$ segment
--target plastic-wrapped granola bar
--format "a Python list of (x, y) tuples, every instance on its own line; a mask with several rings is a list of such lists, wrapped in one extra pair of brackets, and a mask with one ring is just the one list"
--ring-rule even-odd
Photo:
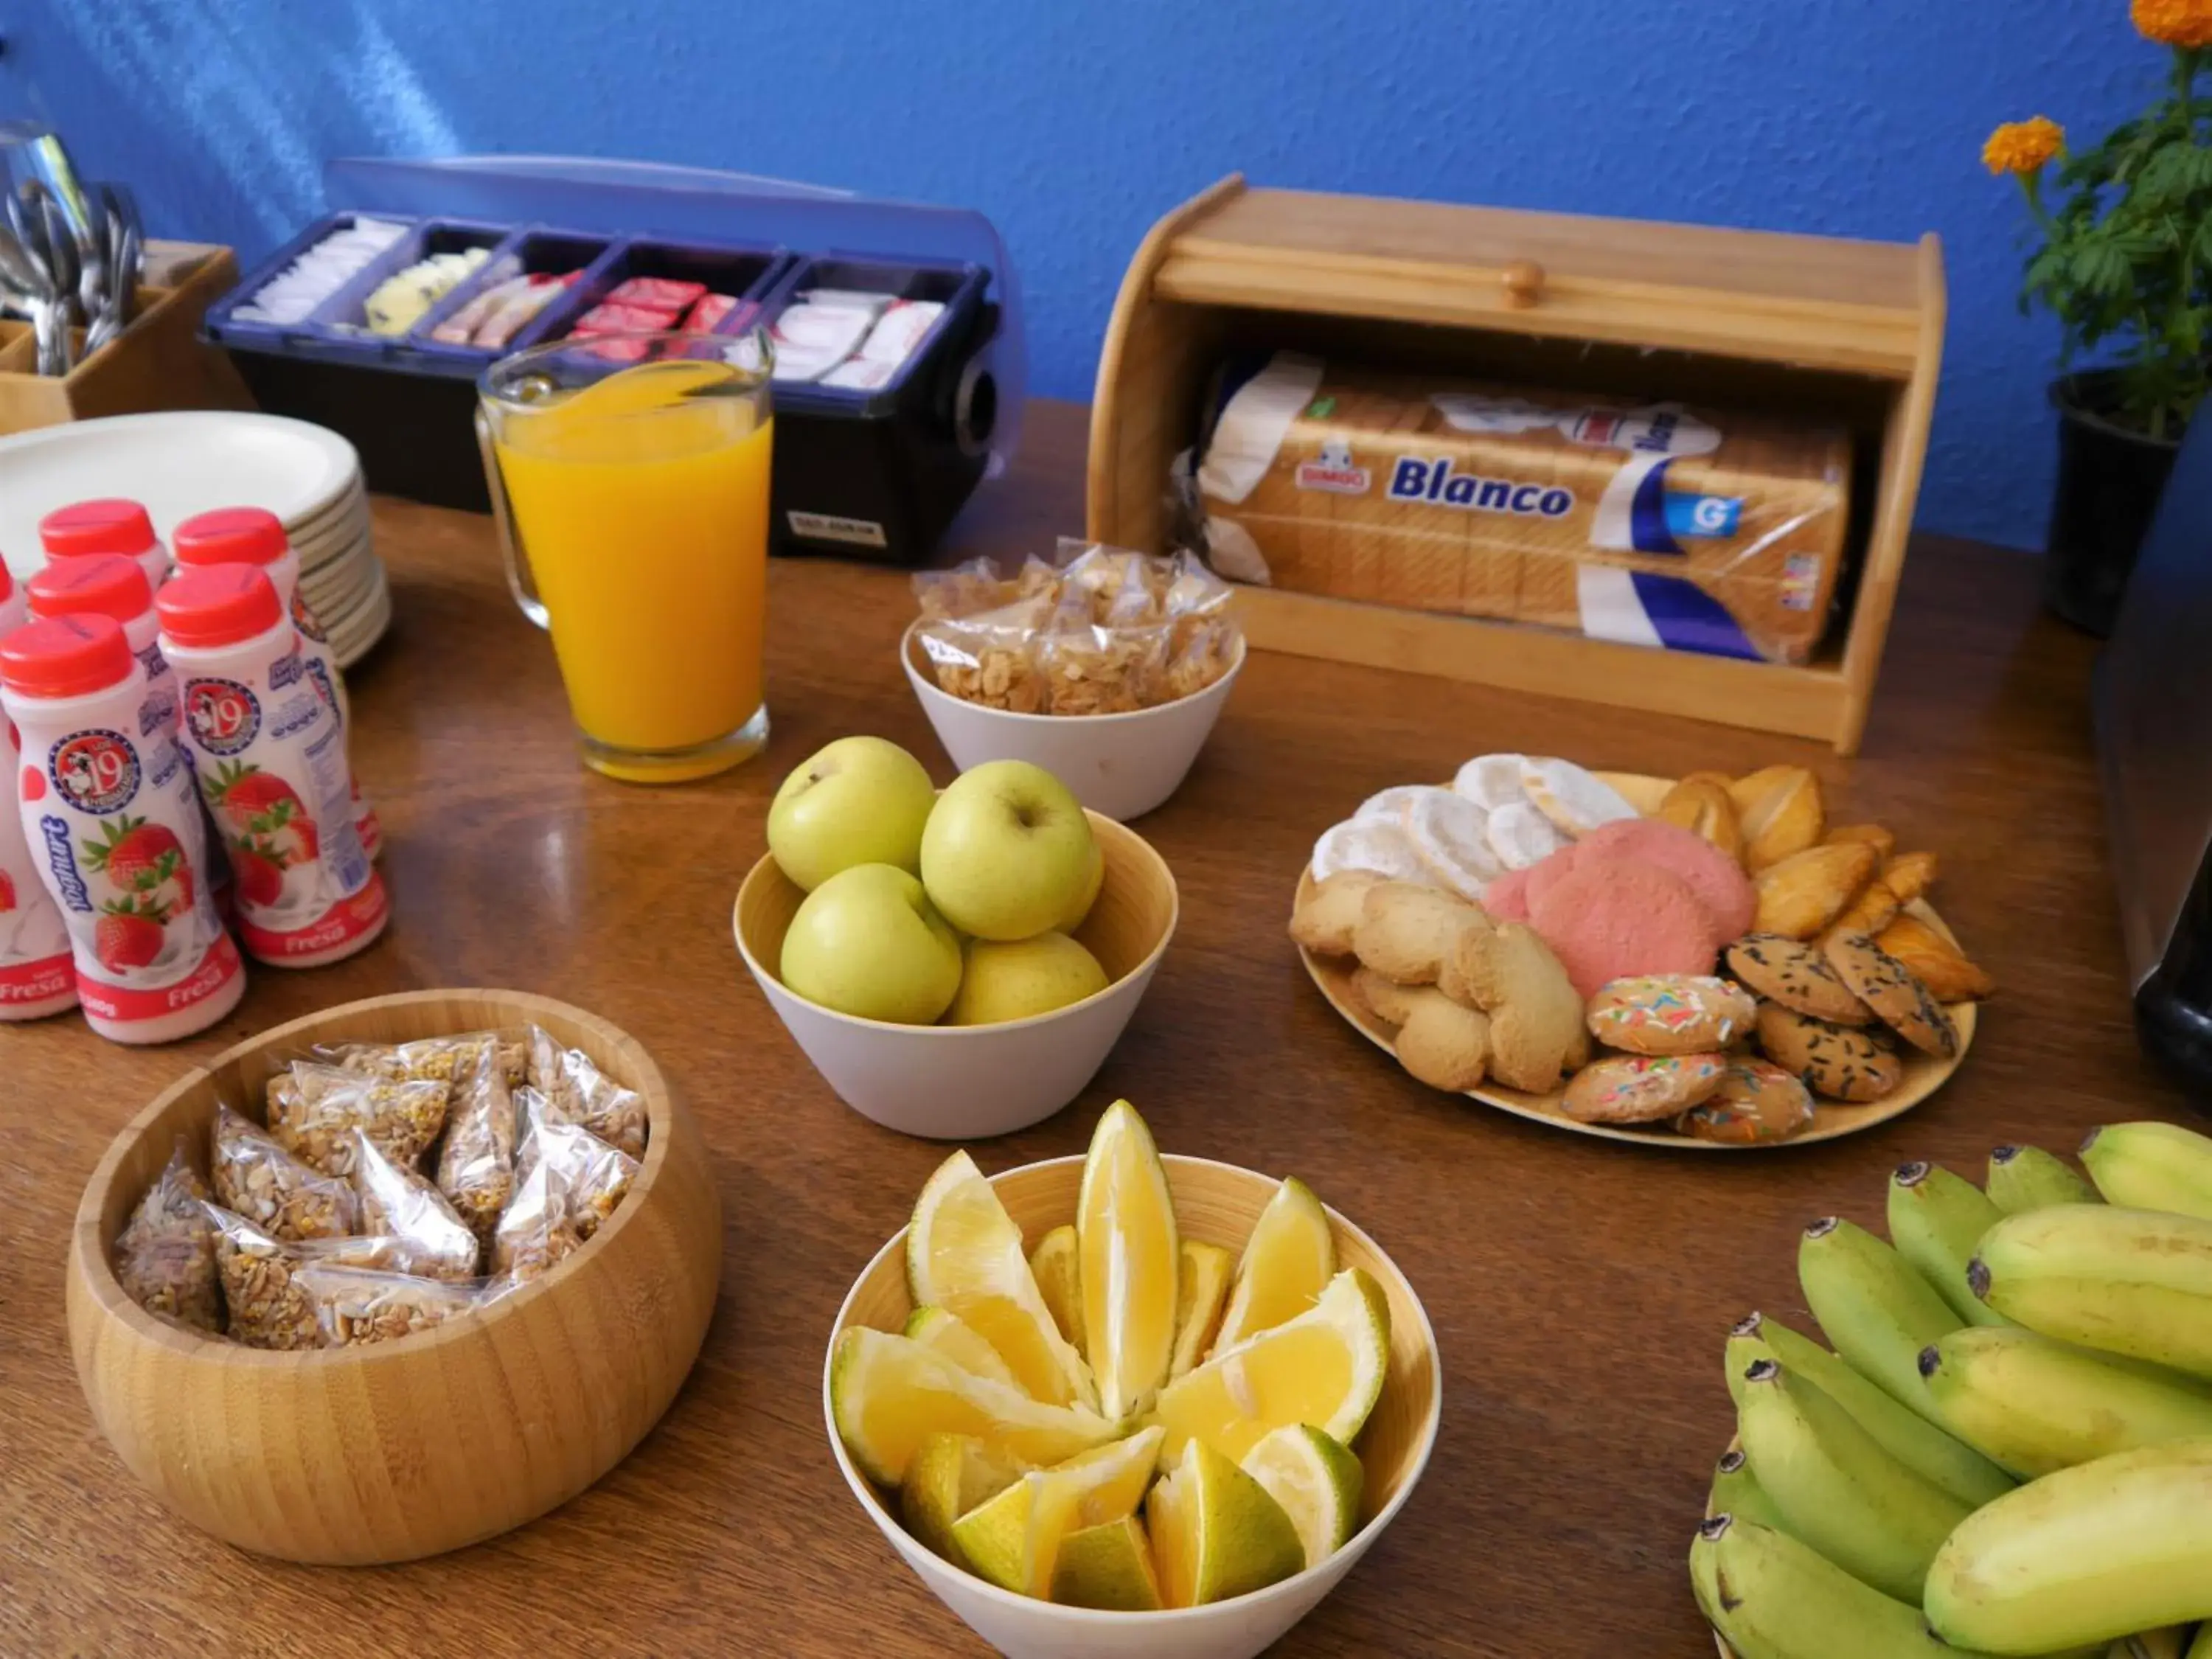
[(564, 1049), (544, 1030), (534, 1026), (530, 1029), (530, 1086), (544, 1097), (544, 1111), (551, 1121), (580, 1126), (635, 1159), (644, 1157), (647, 1136), (647, 1117), (643, 1097), (606, 1077), (589, 1057), (578, 1049)]
[(344, 1181), (325, 1174), (289, 1152), (258, 1126), (226, 1105), (218, 1105), (211, 1157), (212, 1184), (216, 1200), (285, 1240), (337, 1237), (356, 1231), (356, 1206), (353, 1191)]
[(483, 1294), (478, 1285), (415, 1276), (311, 1263), (300, 1267), (294, 1277), (315, 1312), (327, 1346), (346, 1346), (395, 1340), (432, 1328), (477, 1305)]
[(185, 1140), (179, 1137), (170, 1159), (128, 1219), (115, 1244), (115, 1272), (125, 1292), (151, 1314), (211, 1334), (219, 1334), (222, 1325), (212, 1231), (203, 1206), (209, 1191), (188, 1159)]
[(412, 1273), (422, 1273), (423, 1255), (404, 1240), (386, 1235), (291, 1242), (282, 1240), (232, 1212), (211, 1203), (204, 1207), (214, 1228), (216, 1257), (228, 1314), (227, 1335), (246, 1346), (284, 1350), (319, 1347), (326, 1345), (315, 1306), (297, 1279), (299, 1270), (307, 1264)]
[(441, 1079), (393, 1080), (362, 1075), (317, 1062), (295, 1061), (291, 1067), (292, 1088), (279, 1116), (272, 1097), (270, 1131), (281, 1146), (324, 1172), (342, 1177), (350, 1174), (354, 1130), (360, 1129), (393, 1161), (412, 1168), (434, 1141), (445, 1121), (451, 1085)]
[(550, 1114), (546, 1102), (533, 1089), (517, 1091), (518, 1115), (524, 1135), (518, 1151), (517, 1169), (525, 1182), (540, 1164), (550, 1164), (559, 1173), (568, 1199), (568, 1211), (580, 1239), (588, 1239), (619, 1205), (634, 1182), (641, 1166), (635, 1159), (581, 1127), (562, 1122)]
[(477, 1273), (479, 1250), (477, 1236), (436, 1188), (412, 1168), (387, 1158), (366, 1133), (356, 1128), (350, 1166), (352, 1182), (359, 1200), (361, 1224), (363, 1232), (397, 1237), (419, 1254), (421, 1272), (426, 1276), (447, 1279), (470, 1279)]
[(488, 1245), (514, 1188), (515, 1111), (509, 1085), (495, 1048), (488, 1042), (481, 1047), (467, 1075), (456, 1077), (437, 1169), (436, 1185), (482, 1242)]
[(481, 1045), (495, 1043), (509, 1085), (526, 1080), (527, 1060), (526, 1042), (489, 1030), (413, 1040), (391, 1045), (361, 1043), (319, 1046), (312, 1051), (314, 1059), (348, 1071), (394, 1081), (439, 1080), (454, 1084), (471, 1074)]
[(491, 1248), (491, 1267), (504, 1279), (501, 1289), (512, 1289), (544, 1273), (585, 1242), (571, 1218), (568, 1187), (555, 1163), (540, 1158), (523, 1178), (497, 1223)]

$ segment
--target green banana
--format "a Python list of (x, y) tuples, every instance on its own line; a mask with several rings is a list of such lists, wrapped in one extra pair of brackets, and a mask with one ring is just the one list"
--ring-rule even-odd
[(1741, 1449), (1731, 1449), (1717, 1462), (1706, 1510), (1707, 1517), (1725, 1513), (1778, 1530), (1790, 1530), (1777, 1505), (1759, 1483)]
[(1990, 1157), (1986, 1179), (1986, 1194), (2001, 1211), (2008, 1215), (2058, 1204), (2100, 1201), (2089, 1182), (2057, 1156), (2033, 1146), (2005, 1145), (1994, 1149)]
[(2212, 1377), (2212, 1220), (2102, 1205), (2065, 1205), (2008, 1218), (1984, 1237), (1968, 1275), (1978, 1293), (2007, 1317), (2046, 1336), (2175, 1368), (2197, 1377)]
[(2188, 1648), (2185, 1659), (2212, 1659), (2212, 1621), (2208, 1621), (2198, 1632)]
[(1965, 1322), (1896, 1250), (1863, 1228), (1831, 1216), (1810, 1225), (1801, 1241), (1798, 1270), (1806, 1300), (1838, 1354), (1903, 1404), (1943, 1428), (1924, 1392), (1917, 1367), (1919, 1351)]
[(1725, 1358), (1732, 1398), (1741, 1393), (1742, 1372), (1760, 1358), (1774, 1358), (1803, 1380), (1809, 1381), (1850, 1413), (1886, 1450), (1926, 1479), (1968, 1505), (1976, 1507), (2014, 1489), (2016, 1482), (1994, 1462), (1901, 1404), (1837, 1356), (1787, 1325), (1754, 1313), (1734, 1328)]
[(2141, 1121), (2112, 1125), (2093, 1131), (2082, 1145), (2080, 1155), (2103, 1199), (2113, 1205), (2212, 1218), (2212, 1139), (2181, 1127), (2156, 1121)]
[(2184, 1650), (2190, 1641), (2191, 1632), (2185, 1626), (2176, 1626), (2131, 1635), (2112, 1643), (2101, 1659), (2189, 1659)]
[(1923, 1352), (1920, 1366), (1932, 1401), (1959, 1436), (2002, 1466), (2031, 1479), (2118, 1452), (2191, 1437), (2212, 1437), (2212, 1396), (2178, 1377), (2164, 1382), (2086, 1351), (2018, 1328), (1967, 1328), (1954, 1333)]
[(1982, 1236), (2003, 1218), (2003, 1212), (1974, 1185), (1941, 1166), (1923, 1161), (1902, 1164), (1893, 1174), (1887, 1194), (1887, 1222), (1892, 1242), (1905, 1259), (1923, 1276), (1962, 1320), (1973, 1324), (2000, 1325), (2009, 1322), (1975, 1296), (1966, 1283), (1966, 1269)]
[(1710, 1622), (1742, 1659), (1990, 1659), (1944, 1646), (1930, 1631), (1917, 1607), (1868, 1587), (1790, 1535), (1739, 1517), (1721, 1515), (1705, 1522), (1693, 1540), (1690, 1556), (1692, 1583)]
[(1845, 1410), (1813, 1385), (1771, 1361), (1752, 1366), (1739, 1416), (1739, 1437), (1754, 1474), (1787, 1522), (1786, 1530), (1867, 1584), (1905, 1601), (1916, 1601), (1929, 1564), (1947, 1536), (1972, 1510), (1887, 1453)]
[(1937, 1553), (1923, 1590), (1927, 1616), (1946, 1640), (2007, 1654), (2045, 1653), (2055, 1646), (2102, 1641), (2212, 1615), (2212, 1438), (2196, 1438), (2124, 1452), (2045, 1476), (1986, 1506), (1961, 1524)]

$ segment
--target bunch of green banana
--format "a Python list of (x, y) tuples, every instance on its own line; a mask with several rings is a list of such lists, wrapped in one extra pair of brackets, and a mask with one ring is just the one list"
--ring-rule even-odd
[(1887, 1188), (1888, 1242), (1836, 1217), (1808, 1228), (1798, 1252), (1802, 1290), (1833, 1350), (1756, 1313), (1732, 1330), (1724, 1357), (1739, 1439), (1717, 1468), (1690, 1568), (1700, 1608), (1741, 1659), (1884, 1659), (1892, 1655), (2075, 1655), (2099, 1659), (2210, 1659), (2212, 1598), (2212, 1139), (2171, 1125), (2118, 1124), (2091, 1135), (2081, 1154), (2093, 1180), (2034, 1146), (2000, 1146), (1989, 1160), (1986, 1189), (1929, 1163), (1903, 1165)]

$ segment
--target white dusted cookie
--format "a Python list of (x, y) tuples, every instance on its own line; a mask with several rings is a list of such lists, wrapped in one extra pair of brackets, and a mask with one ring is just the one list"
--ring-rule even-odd
[(1370, 796), (1360, 805), (1350, 821), (1355, 823), (1382, 822), (1402, 822), (1407, 807), (1417, 798), (1435, 787), (1425, 785), (1401, 785), (1388, 787)]
[(1393, 879), (1427, 884), (1430, 880), (1415, 854), (1405, 830), (1395, 823), (1347, 821), (1326, 830), (1316, 842), (1310, 867), (1316, 882), (1348, 870), (1368, 870)]
[(1519, 774), (1528, 799), (1554, 826), (1568, 836), (1580, 838), (1607, 823), (1640, 817), (1635, 806), (1614, 789), (1577, 764), (1554, 757), (1523, 757)]
[(1436, 883), (1474, 903), (1480, 901), (1485, 884), (1504, 873), (1504, 867), (1487, 842), (1488, 812), (1449, 789), (1428, 789), (1406, 805), (1404, 827), (1417, 857)]
[(1518, 754), (1503, 753), (1480, 756), (1462, 764), (1451, 785), (1454, 792), (1489, 812), (1528, 799), (1521, 775), (1526, 757)]
[(1485, 837), (1492, 853), (1507, 871), (1523, 869), (1538, 862), (1566, 844), (1566, 836), (1532, 803), (1525, 799), (1512, 803), (1488, 813)]

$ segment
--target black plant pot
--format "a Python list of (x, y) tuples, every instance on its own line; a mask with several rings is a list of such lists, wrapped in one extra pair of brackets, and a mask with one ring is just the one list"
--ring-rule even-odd
[(2101, 638), (2109, 633), (2179, 447), (2179, 436), (2157, 440), (2119, 424), (2104, 412), (2113, 406), (2109, 374), (2093, 372), (2068, 376), (2052, 384), (2051, 397), (2060, 415), (2059, 468), (2049, 532), (2045, 590), (2045, 605), (2058, 617)]

